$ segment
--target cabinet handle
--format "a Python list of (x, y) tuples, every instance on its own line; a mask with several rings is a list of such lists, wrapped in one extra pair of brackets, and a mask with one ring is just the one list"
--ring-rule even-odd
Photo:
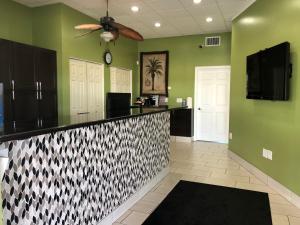
[(81, 113), (78, 113), (78, 115), (90, 114), (88, 113), (90, 112), (85, 112)]
[(39, 100), (39, 92), (37, 90), (36, 95), (36, 99)]
[(42, 93), (42, 82), (39, 82), (40, 94), (40, 100), (44, 99), (43, 98)]
[(11, 81), (12, 89), (12, 99), (15, 100), (15, 81), (13, 80)]

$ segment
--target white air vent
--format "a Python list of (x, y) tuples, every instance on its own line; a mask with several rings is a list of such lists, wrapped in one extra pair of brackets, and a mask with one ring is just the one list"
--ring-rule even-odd
[(205, 45), (206, 47), (219, 46), (221, 45), (221, 37), (219, 36), (215, 36), (213, 37), (206, 37), (205, 40)]

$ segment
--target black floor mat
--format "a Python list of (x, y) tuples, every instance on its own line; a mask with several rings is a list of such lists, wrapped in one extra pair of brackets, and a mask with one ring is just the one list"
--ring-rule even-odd
[(259, 192), (238, 189), (212, 185), (190, 182), (184, 181), (180, 181), (176, 186), (156, 209), (147, 219), (142, 225), (272, 225), (272, 222), (268, 194)]

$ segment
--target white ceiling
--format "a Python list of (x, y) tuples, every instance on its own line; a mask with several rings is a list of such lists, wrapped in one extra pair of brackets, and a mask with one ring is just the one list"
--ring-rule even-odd
[[(192, 0), (109, 0), (109, 8), (110, 16), (114, 17), (116, 21), (125, 25), (129, 26), (138, 31), (146, 38), (152, 38), (178, 36), (187, 35), (222, 32), (231, 31), (231, 20), (238, 15), (251, 5), (256, 0), (204, 0), (199, 4), (194, 4)], [(61, 2), (90, 16), (97, 19), (105, 15), (106, 7), (106, 0), (15, 0), (26, 5), (32, 7)], [(130, 10), (133, 5), (138, 6), (140, 10), (136, 14)], [(161, 28), (154, 28), (154, 22), (161, 22)], [(205, 22), (207, 17), (213, 17), (213, 22), (209, 23)]]

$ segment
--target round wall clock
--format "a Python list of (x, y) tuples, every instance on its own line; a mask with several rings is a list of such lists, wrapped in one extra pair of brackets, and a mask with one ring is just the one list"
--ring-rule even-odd
[(105, 64), (110, 65), (112, 62), (112, 55), (110, 51), (108, 49), (106, 52), (105, 50), (104, 56), (104, 60)]

